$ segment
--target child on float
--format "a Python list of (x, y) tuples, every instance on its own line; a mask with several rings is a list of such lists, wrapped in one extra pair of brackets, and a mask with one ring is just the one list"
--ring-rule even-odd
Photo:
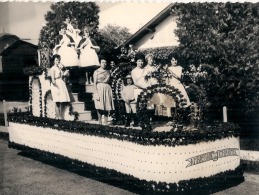
[(125, 103), (126, 112), (126, 116), (125, 125), (126, 127), (130, 126), (130, 123), (133, 117), (134, 120), (134, 125), (132, 126), (137, 126), (138, 124), (137, 125), (136, 107), (136, 103), (134, 95), (134, 91), (136, 87), (135, 86), (133, 83), (133, 81), (131, 75), (127, 75), (126, 78), (126, 86), (123, 87), (121, 92), (121, 96)]
[(61, 59), (60, 55), (57, 55), (57, 54), (53, 56), (54, 64), (50, 69), (51, 83), (51, 92), (53, 100), (54, 104), (55, 102), (55, 107), (56, 117), (57, 119), (61, 119), (65, 118), (63, 117), (65, 105), (65, 103), (70, 102), (70, 98), (65, 82), (62, 80), (63, 76), (67, 75), (68, 74), (68, 70), (67, 70), (63, 72), (62, 70), (63, 66), (60, 63)]

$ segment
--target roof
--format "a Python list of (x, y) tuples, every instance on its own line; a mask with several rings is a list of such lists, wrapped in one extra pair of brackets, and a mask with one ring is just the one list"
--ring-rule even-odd
[(156, 31), (156, 27), (163, 21), (171, 15), (172, 13), (171, 9), (173, 5), (173, 3), (171, 3), (163, 10), (159, 13), (147, 23), (135, 33), (125, 42), (120, 46), (127, 46), (131, 44), (133, 45), (137, 42), (143, 37), (147, 34), (151, 32), (155, 32)]
[[(4, 55), (6, 54), (14, 48), (16, 48), (18, 45), (25, 44), (36, 50), (37, 50), (38, 46), (28, 42), (24, 41), (20, 39), (16, 41), (13, 43), (13, 44), (1, 51), (0, 50), (0, 55)], [(26, 53), (30, 52), (29, 49)]]
[(0, 33), (0, 54), (7, 48), (17, 41), (17, 40), (21, 40), (20, 39), (18, 36), (6, 33)]

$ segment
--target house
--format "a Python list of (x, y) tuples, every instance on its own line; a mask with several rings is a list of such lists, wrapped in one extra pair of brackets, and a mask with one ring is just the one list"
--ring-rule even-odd
[(174, 31), (177, 27), (177, 22), (176, 24), (177, 17), (173, 13), (171, 9), (173, 5), (173, 3), (171, 3), (163, 10), (158, 14), (142, 27), (125, 42), (123, 43), (122, 47), (126, 47), (127, 48), (131, 45), (134, 50), (139, 49), (137, 50), (142, 50), (164, 48), (173, 48), (177, 47), (179, 43), (178, 40), (177, 36), (175, 35)]
[(28, 102), (29, 97), (28, 80), (28, 76), (24, 75), (23, 69), (27, 66), (31, 66), (36, 65), (37, 55), (37, 46), (22, 40), (16, 36), (11, 34), (1, 33), (0, 36), (0, 98), (7, 100), (27, 100)]

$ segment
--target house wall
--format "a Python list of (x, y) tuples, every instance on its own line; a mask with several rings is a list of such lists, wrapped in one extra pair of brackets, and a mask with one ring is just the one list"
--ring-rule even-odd
[(154, 33), (150, 33), (145, 36), (134, 45), (135, 48), (143, 49), (150, 48), (165, 47), (172, 46), (176, 46), (180, 43), (178, 43), (178, 39), (174, 32), (174, 31), (177, 27), (176, 18), (175, 16), (170, 16), (161, 23), (156, 27), (156, 31)]

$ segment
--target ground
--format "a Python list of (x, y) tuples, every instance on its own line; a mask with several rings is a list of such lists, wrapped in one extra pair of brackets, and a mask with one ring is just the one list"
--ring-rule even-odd
[[(0, 137), (0, 189), (0, 194), (9, 195), (17, 194), (18, 195), (24, 194), (28, 195), (37, 194), (68, 195), (72, 194), (103, 195), (107, 194), (120, 195), (127, 195), (134, 194), (131, 189), (122, 189), (112, 185), (106, 183), (108, 182), (100, 182), (94, 179), (74, 173), (72, 170), (58, 168), (33, 158), (30, 156), (24, 154), (17, 150), (8, 148), (8, 141), (2, 137)], [(231, 195), (242, 194), (251, 195), (258, 194), (259, 188), (259, 172), (245, 172), (245, 181), (237, 186), (215, 193), (215, 195)]]

